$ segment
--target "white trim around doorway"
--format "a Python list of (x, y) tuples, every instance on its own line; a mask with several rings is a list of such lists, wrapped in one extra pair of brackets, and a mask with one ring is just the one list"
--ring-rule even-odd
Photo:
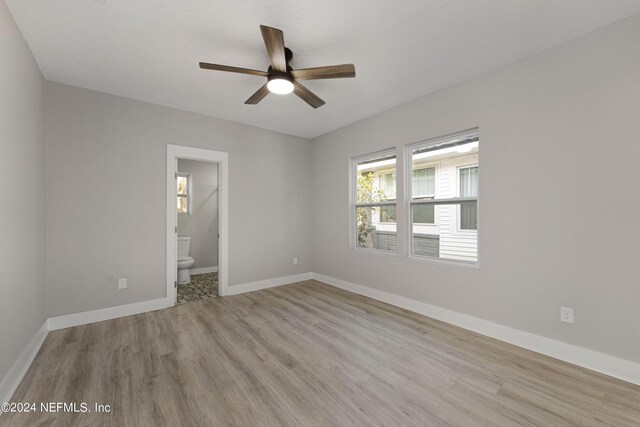
[(219, 296), (228, 295), (228, 174), (229, 166), (228, 153), (205, 149), (167, 144), (167, 227), (166, 231), (167, 243), (167, 288), (166, 299), (171, 305), (175, 304), (176, 296), (175, 284), (177, 280), (177, 217), (176, 204), (177, 190), (176, 185), (177, 159), (195, 160), (218, 164), (218, 191), (219, 201), (218, 228), (219, 232), (218, 245), (218, 268)]

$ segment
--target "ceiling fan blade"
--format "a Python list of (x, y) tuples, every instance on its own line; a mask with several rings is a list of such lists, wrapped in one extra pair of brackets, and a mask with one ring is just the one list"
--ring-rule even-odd
[(273, 70), (283, 72), (287, 72), (284, 39), (282, 31), (278, 29), (261, 25), (260, 28), (271, 64)]
[(253, 75), (263, 77), (267, 77), (269, 73), (262, 71), (249, 69), (216, 64), (201, 62), (200, 61), (199, 65), (201, 69), (205, 69), (238, 73)]
[(312, 92), (302, 85), (296, 81), (294, 81), (294, 93), (306, 102), (315, 109), (325, 104), (325, 101), (324, 101)]
[(354, 64), (342, 64), (338, 65), (328, 66), (294, 70), (291, 72), (294, 78), (300, 80), (328, 79), (341, 78), (352, 78), (356, 76)]
[(254, 105), (257, 104), (270, 92), (268, 88), (267, 89), (267, 84), (265, 84), (249, 98), (245, 101), (245, 105), (246, 104)]

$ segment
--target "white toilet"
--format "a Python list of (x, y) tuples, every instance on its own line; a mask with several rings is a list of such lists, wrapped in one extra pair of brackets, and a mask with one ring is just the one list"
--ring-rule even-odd
[(190, 283), (190, 269), (194, 264), (195, 262), (193, 258), (189, 256), (190, 245), (191, 237), (178, 237), (177, 248), (177, 278), (178, 284), (186, 284)]

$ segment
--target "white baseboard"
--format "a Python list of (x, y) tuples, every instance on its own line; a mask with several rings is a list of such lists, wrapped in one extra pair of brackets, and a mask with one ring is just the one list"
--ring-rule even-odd
[(321, 282), (411, 311), (496, 339), (539, 353), (632, 383), (640, 385), (640, 364), (596, 351), (562, 342), (509, 327), (486, 320), (389, 293), (317, 273), (312, 273), (313, 278)]
[(227, 289), (226, 295), (233, 295), (279, 286), (298, 282), (312, 279), (312, 273), (305, 273), (269, 279), (230, 286)]
[(49, 330), (56, 330), (76, 326), (117, 318), (171, 307), (175, 304), (167, 298), (158, 299), (123, 305), (101, 309), (48, 318), (48, 326)]
[[(166, 308), (174, 306), (173, 301), (170, 301), (166, 298), (146, 301), (118, 306), (54, 317), (48, 318), (48, 326), (49, 330), (55, 330), (102, 321)], [(305, 273), (301, 274), (293, 275), (247, 283), (228, 287), (227, 295), (233, 295), (263, 289), (297, 282), (311, 279), (313, 273)]]
[(204, 274), (209, 273), (218, 272), (218, 268), (219, 267), (216, 266), (212, 267), (204, 267), (200, 268), (190, 269), (190, 273), (191, 275)]
[(13, 395), (37, 354), (45, 339), (49, 331), (46, 320), (27, 344), (11, 368), (0, 383), (0, 403), (5, 402), (10, 402)]

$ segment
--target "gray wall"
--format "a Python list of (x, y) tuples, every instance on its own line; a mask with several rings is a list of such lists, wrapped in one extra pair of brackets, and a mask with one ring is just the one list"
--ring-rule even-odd
[(195, 263), (193, 269), (218, 266), (218, 195), (217, 191), (218, 179), (218, 169), (217, 164), (190, 160), (178, 159), (178, 172), (192, 174), (192, 210), (190, 214), (178, 213), (178, 230), (179, 236), (191, 236), (190, 254), (194, 259)]
[[(636, 16), (527, 59), (325, 135), (313, 140), (313, 204), (316, 214), (313, 224), (313, 265), (316, 272), (493, 321), (519, 329), (640, 362), (640, 224), (640, 191), (638, 181), (640, 162), (640, 16)], [(348, 180), (348, 161), (350, 157), (477, 127), (481, 128), (480, 270), (447, 266), (397, 257), (374, 255), (349, 249)], [(574, 307), (576, 323), (571, 325), (559, 322), (559, 306)], [(403, 206), (397, 217), (405, 215)]]
[[(204, 116), (56, 83), (46, 82), (47, 150), (47, 309), (50, 316), (79, 312), (164, 297), (166, 293), (166, 144), (176, 144), (229, 152), (229, 285), (311, 271), (311, 207), (310, 182), (311, 148), (308, 140)], [(117, 290), (118, 277), (128, 277), (128, 290)], [(299, 256), (299, 265), (292, 265), (292, 256)]]
[(4, 378), (20, 353), (45, 320), (45, 193), (44, 176), (45, 168), (44, 155), (44, 81), (37, 65), (4, 2), (0, 1), (0, 179), (2, 183), (2, 196), (0, 200), (0, 284), (0, 381)]

